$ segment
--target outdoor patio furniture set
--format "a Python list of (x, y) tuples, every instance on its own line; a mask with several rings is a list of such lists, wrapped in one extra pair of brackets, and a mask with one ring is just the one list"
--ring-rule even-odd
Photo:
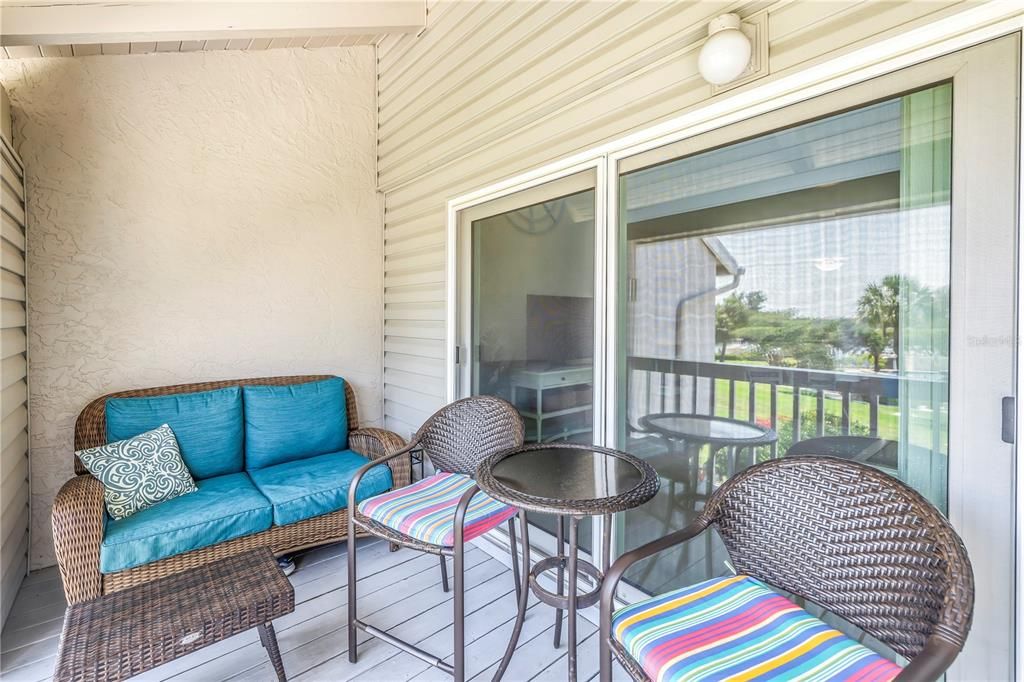
[[(498, 397), (480, 396), (456, 401), (433, 414), (408, 443), (389, 431), (359, 428), (352, 388), (338, 377), (304, 376), (193, 384), (116, 393), (94, 400), (76, 422), (76, 475), (59, 493), (53, 511), (55, 544), (68, 604), (56, 676), (60, 680), (120, 680), (255, 626), (280, 680), (286, 679), (271, 620), (293, 610), (294, 595), (273, 556), (347, 537), (348, 659), (358, 661), (358, 632), (372, 635), (464, 681), (465, 677), (465, 543), (506, 526), (518, 607), (513, 633), (494, 679), (500, 679), (514, 654), (531, 593), (556, 610), (555, 647), (559, 646), (563, 611), (568, 613), (568, 673), (576, 680), (576, 611), (600, 603), (601, 679), (611, 680), (613, 656), (635, 680), (693, 680), (803, 675), (810, 679), (936, 679), (963, 648), (973, 613), (973, 577), (964, 545), (943, 516), (911, 488), (865, 464), (831, 457), (805, 456), (771, 460), (739, 471), (711, 494), (693, 523), (611, 560), (613, 515), (644, 505), (659, 491), (659, 476), (648, 463), (624, 452), (579, 443), (524, 445), (524, 422), (514, 406)], [(451, 663), (359, 618), (358, 535), (440, 556), (442, 590), (449, 591), (446, 557), (452, 557), (454, 653)], [(196, 490), (151, 506), (125, 518), (111, 518), (103, 484), (82, 463), (116, 435), (126, 438), (163, 425), (175, 430), (186, 465), (196, 478)], [(627, 568), (714, 528), (727, 548), (735, 573), (618, 606), (615, 592)], [(793, 599), (820, 605), (907, 661), (902, 667), (812, 615)], [(527, 514), (553, 514), (559, 519), (555, 553), (534, 563)], [(604, 517), (599, 568), (579, 556), (579, 522), (588, 515)], [(409, 454), (416, 451), (432, 464), (435, 473), (411, 483)], [(238, 438), (219, 462), (203, 458), (213, 443)], [(316, 422), (310, 433), (294, 426), (304, 419)], [(250, 500), (243, 519), (238, 517), (238, 499)], [(568, 520), (568, 548), (561, 531)], [(579, 591), (580, 573), (590, 587)]]
[[(181, 455), (196, 480), (198, 492), (173, 498), (123, 519), (112, 520), (104, 507), (104, 487), (75, 456), (75, 475), (58, 492), (52, 510), (55, 551), (68, 602), (75, 603), (189, 569), (254, 548), (269, 547), (275, 556), (344, 539), (348, 529), (347, 497), (350, 478), (364, 463), (405, 447), (404, 439), (384, 429), (360, 428), (355, 395), (350, 383), (331, 376), (291, 376), (201, 383), (124, 391), (96, 398), (85, 407), (76, 420), (74, 445), (77, 453), (169, 423), (181, 446)], [(390, 473), (383, 471), (372, 493), (410, 484), (410, 463), (406, 457), (389, 460)], [(294, 440), (292, 433), (309, 433), (305, 442)]]

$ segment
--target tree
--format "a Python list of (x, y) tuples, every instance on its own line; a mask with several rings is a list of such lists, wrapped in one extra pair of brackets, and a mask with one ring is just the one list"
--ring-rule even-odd
[(868, 284), (858, 302), (858, 318), (869, 327), (863, 336), (864, 344), (873, 358), (876, 372), (880, 369), (880, 357), (887, 347), (891, 347), (894, 354), (898, 352), (899, 342), (900, 292), (902, 278), (898, 275), (887, 275), (878, 283)]
[(933, 289), (928, 287), (913, 285), (909, 290), (903, 301), (904, 310), (901, 314), (900, 331), (900, 350), (905, 353), (910, 353), (920, 358), (930, 355), (932, 363), (938, 361), (942, 367), (948, 360), (949, 338), (949, 286), (941, 286)]
[(839, 318), (834, 321), (835, 325), (835, 335), (832, 344), (837, 353), (849, 353), (862, 350), (864, 346), (863, 340), (864, 326), (859, 320), (848, 318)]
[(763, 308), (763, 306), (767, 299), (767, 295), (763, 291), (755, 290), (742, 295), (742, 298), (749, 310), (753, 312), (760, 312)]
[(886, 340), (877, 329), (866, 329), (862, 334), (862, 341), (869, 354), (873, 358), (874, 372), (879, 372), (881, 368), (880, 361), (881, 356), (884, 352), (887, 345)]
[(838, 323), (834, 320), (799, 317), (792, 311), (764, 311), (751, 314), (749, 325), (735, 331), (737, 336), (752, 344), (769, 365), (821, 369), (831, 369), (834, 365), (834, 354), (840, 343), (840, 332)]
[(736, 338), (735, 334), (737, 330), (747, 325), (752, 313), (760, 312), (767, 298), (763, 291), (752, 291), (744, 293), (732, 293), (720, 304), (716, 305), (716, 324), (715, 335), (716, 343), (720, 344), (719, 361), (724, 361), (728, 343)]
[(745, 303), (740, 295), (733, 293), (724, 300), (721, 304), (716, 306), (716, 322), (715, 337), (716, 343), (720, 344), (719, 361), (724, 361), (728, 344), (734, 337), (735, 330), (746, 325), (749, 318), (749, 310)]

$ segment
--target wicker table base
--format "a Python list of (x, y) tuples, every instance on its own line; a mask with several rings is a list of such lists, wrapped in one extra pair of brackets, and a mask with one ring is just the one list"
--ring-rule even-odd
[(271, 620), (294, 611), (294, 590), (277, 565), (269, 549), (261, 548), (88, 601), (69, 606), (65, 618), (54, 679), (59, 682), (114, 681), (125, 679), (252, 628), (258, 628), (261, 642), (267, 650), (279, 680), (286, 678)]

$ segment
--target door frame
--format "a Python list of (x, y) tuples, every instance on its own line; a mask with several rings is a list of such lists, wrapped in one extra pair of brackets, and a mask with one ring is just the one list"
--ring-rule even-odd
[[(529, 197), (531, 191), (587, 173), (592, 173), (594, 180), (594, 248), (593, 279), (594, 312), (593, 421), (596, 444), (602, 445), (604, 429), (607, 419), (605, 408), (608, 403), (605, 392), (609, 383), (606, 379), (605, 348), (608, 331), (606, 313), (609, 307), (605, 298), (607, 273), (606, 268), (605, 235), (608, 231), (604, 209), (607, 184), (605, 157), (598, 156), (568, 167), (544, 174), (538, 174), (520, 182), (497, 185), (462, 201), (449, 202), (446, 248), (449, 274), (446, 279), (448, 308), (446, 320), (447, 330), (446, 402), (470, 395), (472, 388), (472, 352), (470, 348), (473, 333), (472, 296), (474, 275), (471, 223), (476, 220), (546, 199)], [(554, 549), (554, 539), (535, 526), (531, 547), (549, 557)], [(591, 525), (591, 546), (595, 553), (602, 539), (603, 519), (595, 516)], [(508, 542), (502, 540), (497, 551), (504, 553)], [(507, 532), (497, 528), (497, 534), (504, 538)], [(522, 204), (516, 199), (523, 194), (527, 194)]]
[[(477, 191), (447, 201), (445, 297), (446, 301), (445, 370), (445, 400), (450, 402), (461, 397), (460, 384), (466, 371), (462, 358), (457, 357), (459, 347), (464, 343), (463, 335), (468, 327), (466, 316), (472, 305), (467, 305), (466, 294), (470, 291), (471, 263), (471, 252), (466, 248), (468, 239), (463, 236), (463, 213), (485, 204), (520, 193), (588, 171), (595, 172), (595, 307), (598, 307), (598, 275), (604, 276), (603, 265), (596, 256), (596, 252), (604, 247), (600, 242), (604, 237), (606, 213), (600, 209), (604, 205), (605, 169), (603, 157), (596, 156), (518, 176), (508, 181), (496, 183)], [(603, 338), (597, 338), (599, 323), (595, 309), (595, 343), (603, 343)], [(600, 370), (595, 362), (595, 385)], [(604, 423), (595, 419), (596, 424)]]
[[(448, 344), (451, 355), (448, 366), (446, 397), (449, 402), (468, 395), (467, 389), (471, 384), (471, 363), (465, 362), (471, 354), (456, 358), (457, 349), (467, 346), (472, 336), (472, 308), (473, 270), (470, 225), (474, 221), (548, 199), (542, 190), (547, 185), (571, 180), (575, 176), (593, 173), (595, 198), (594, 215), (594, 351), (595, 355), (594, 378), (595, 389), (594, 408), (595, 433), (604, 424), (603, 401), (598, 401), (596, 384), (604, 379), (603, 348), (606, 330), (601, 312), (607, 306), (604, 297), (604, 252), (605, 214), (600, 208), (604, 203), (604, 194), (607, 183), (604, 175), (605, 165), (602, 158), (595, 158), (578, 166), (485, 194), (455, 207), (454, 225), (450, 220), (447, 242), (449, 258), (454, 260), (455, 277), (449, 278), (448, 285), (454, 285), (454, 290), (449, 290), (449, 309), (455, 300), (454, 313), (445, 318), (449, 328), (447, 338), (456, 341)], [(562, 196), (561, 191), (551, 194)]]
[[(446, 282), (446, 395), (449, 401), (456, 397), (459, 304), (458, 281), (460, 270), (458, 242), (459, 212), (472, 206), (582, 170), (596, 167), (598, 180), (596, 193), (604, 199), (595, 207), (595, 224), (608, 225), (608, 217), (616, 215), (618, 196), (616, 178), (618, 159), (660, 147), (766, 114), (998, 38), (1024, 31), (1024, 13), (1003, 2), (985, 3), (909, 31), (886, 34), (883, 39), (789, 73), (772, 76), (702, 102), (677, 117), (454, 197), (447, 202)], [(1018, 520), (1024, 517), (1024, 467), (1014, 463), (1013, 530), (1014, 544), (1014, 621), (1024, 623), (1024, 527)], [(595, 273), (605, 276), (603, 310), (595, 310), (595, 327), (600, 313), (602, 329), (615, 329), (617, 321), (607, 299), (611, 284), (617, 279), (615, 252), (617, 246), (615, 230), (605, 229), (603, 237), (595, 241), (595, 252), (602, 251), (601, 262), (595, 261)], [(1018, 103), (1017, 132), (1017, 233), (1024, 223), (1024, 127)], [(1019, 269), (1024, 261), (1024, 240), (1018, 239), (1016, 247), (1017, 266), (1015, 344), (1024, 339), (1024, 283)], [(1015, 442), (1024, 434), (1024, 374), (1015, 370), (1016, 404)], [(1013, 668), (1017, 677), (1024, 678), (1024, 627), (1015, 627)], [(604, 375), (615, 360), (614, 338), (610, 344), (602, 340), (605, 361), (595, 364), (595, 391), (598, 370)], [(611, 411), (603, 408), (604, 439), (614, 436)], [(1019, 59), (1020, 93), (1024, 93), (1024, 69)], [(595, 306), (601, 292), (595, 288)], [(488, 551), (502, 552), (496, 545)], [(602, 408), (612, 404), (605, 398)]]

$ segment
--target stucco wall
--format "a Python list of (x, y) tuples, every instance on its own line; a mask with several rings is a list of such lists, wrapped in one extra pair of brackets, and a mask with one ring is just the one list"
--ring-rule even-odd
[(11, 96), (17, 147), (26, 164), (29, 193), (29, 273), (33, 567), (54, 563), (49, 517), (53, 495), (72, 473), (72, 428), (77, 413), (91, 398), (116, 389), (222, 378), (318, 372), (343, 374), (355, 385), (364, 422), (381, 420), (382, 235), (375, 181), (374, 49), (362, 48), (110, 56), (0, 62), (0, 81)]

